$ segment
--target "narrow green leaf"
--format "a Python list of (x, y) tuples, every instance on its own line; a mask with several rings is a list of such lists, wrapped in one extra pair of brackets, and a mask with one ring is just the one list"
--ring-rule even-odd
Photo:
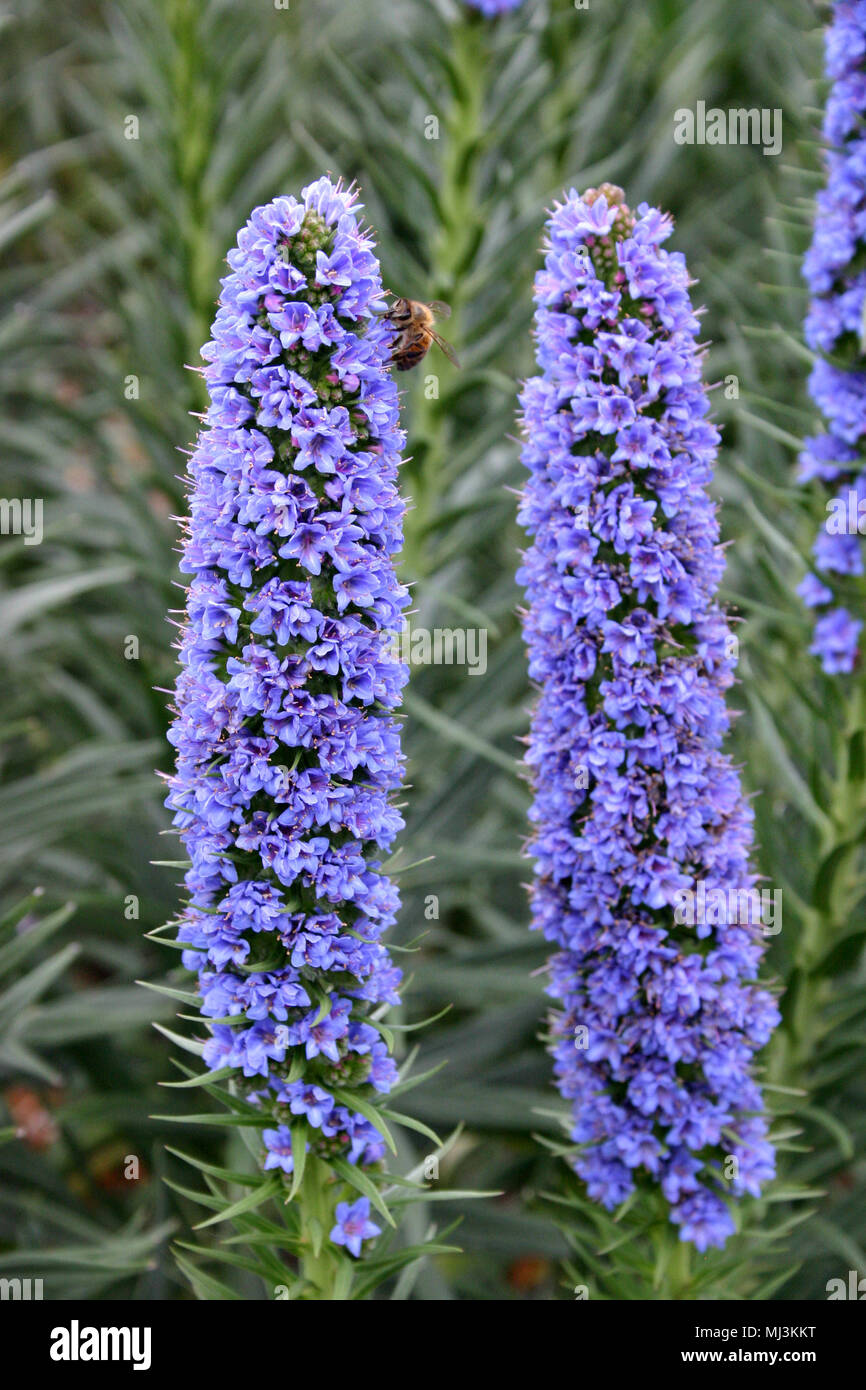
[(279, 1193), (282, 1185), (279, 1178), (273, 1176), (265, 1179), (255, 1188), (220, 1212), (195, 1226), (196, 1230), (225, 1221), (233, 1219), (242, 1214), (253, 1210)]

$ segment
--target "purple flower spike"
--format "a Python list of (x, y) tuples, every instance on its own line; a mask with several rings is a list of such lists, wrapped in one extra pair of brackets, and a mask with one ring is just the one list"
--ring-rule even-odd
[(866, 343), (866, 145), (866, 4), (861, 0), (836, 0), (826, 38), (826, 71), (832, 85), (825, 112), (824, 135), (829, 147), (826, 156), (827, 186), (818, 194), (813, 239), (802, 266), (811, 298), (804, 329), (809, 346), (820, 355), (809, 378), (810, 395), (827, 423), (827, 434), (806, 440), (799, 461), (799, 480), (821, 479), (834, 493), (813, 551), (816, 573), (798, 589), (809, 608), (837, 605), (817, 618), (811, 649), (828, 674), (851, 673), (858, 661), (862, 621), (838, 603), (850, 576), (863, 575), (862, 535), (866, 534), (866, 477), (861, 469), (866, 427), (866, 372), (863, 368)]
[(192, 863), (184, 878), (191, 897), (178, 925), (185, 965), (197, 972), (202, 1015), (212, 1022), (203, 1055), (210, 1070), (228, 1067), (273, 1123), (263, 1130), (263, 1168), (293, 1172), (292, 1133), (305, 1132), (314, 1155), (370, 1165), (384, 1157), (383, 1137), (346, 1099), (390, 1090), (397, 1071), (379, 1031), (364, 1021), (381, 1003), (396, 1003), (400, 975), (379, 939), (395, 919), (399, 894), (381, 866), (403, 821), (392, 802), (404, 772), (396, 710), (408, 672), (393, 653), (408, 595), (394, 574), (404, 509), (395, 483), (403, 441), (389, 361), (393, 334), (386, 320), (379, 266), (354, 193), (323, 177), (296, 198), (282, 197), (254, 211), (230, 253), (211, 340), (202, 351), (211, 404), (189, 464), (190, 500), (181, 568), (189, 578), (171, 740), (177, 752), (168, 801)]
[(356, 1259), (360, 1256), (362, 1242), (373, 1238), (381, 1233), (381, 1228), (369, 1220), (370, 1204), (368, 1197), (361, 1197), (352, 1205), (345, 1202), (339, 1203), (336, 1210), (336, 1223), (330, 1233), (330, 1238), (335, 1244), (344, 1245)]
[(754, 983), (764, 947), (749, 858), (753, 821), (736, 772), (720, 748), (729, 722), (723, 694), (734, 678), (733, 639), (716, 594), (723, 568), (715, 508), (708, 494), (719, 435), (710, 422), (683, 255), (662, 249), (671, 221), (644, 204), (633, 215), (618, 189), (606, 185), (579, 198), (573, 190), (551, 216), (544, 268), (536, 276), (537, 375), (526, 381), (521, 398), (525, 464), (530, 473), (519, 516), (532, 541), (519, 575), (529, 599), (524, 621), (531, 677), (539, 689), (526, 760), (534, 780), (532, 924), (555, 944), (549, 993), (563, 1005), (552, 1024), (555, 1070), (561, 1094), (573, 1104), (574, 1165), (593, 1199), (612, 1209), (639, 1187), (661, 1190), (681, 1237), (701, 1249), (723, 1244), (735, 1227), (725, 1197), (757, 1192), (773, 1172), (773, 1153), (751, 1064), (780, 1017), (771, 996)]

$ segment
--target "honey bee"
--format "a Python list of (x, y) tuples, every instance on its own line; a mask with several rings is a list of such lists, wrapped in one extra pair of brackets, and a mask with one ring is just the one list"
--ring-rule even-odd
[(386, 317), (399, 334), (392, 350), (391, 358), (398, 371), (406, 371), (416, 366), (422, 361), (433, 342), (437, 344), (450, 362), (456, 367), (460, 365), (453, 347), (439, 334), (434, 325), (437, 318), (448, 318), (451, 313), (450, 306), (440, 301), (422, 302), (400, 297), (394, 299)]

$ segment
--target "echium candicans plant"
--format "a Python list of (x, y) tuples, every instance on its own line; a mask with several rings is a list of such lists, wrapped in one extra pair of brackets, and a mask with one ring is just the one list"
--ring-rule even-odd
[[(381, 1013), (399, 1000), (400, 973), (380, 938), (395, 920), (399, 893), (383, 866), (402, 821), (393, 799), (404, 770), (396, 709), (408, 674), (390, 646), (408, 596), (395, 571), (404, 507), (395, 483), (403, 440), (389, 361), (392, 338), (372, 236), (359, 223), (356, 193), (324, 177), (295, 197), (280, 197), (253, 212), (231, 252), (203, 372), (211, 402), (189, 463), (190, 497), (181, 568), (188, 577), (171, 740), (177, 752), (168, 801), (191, 861), (184, 877), (189, 896), (176, 930), (184, 965), (197, 972), (196, 1003), (209, 1033), (199, 1050), (209, 1071), (185, 1084), (206, 1083), (250, 1132), (260, 1174), (236, 1208), (239, 1220), (267, 1197), (294, 1198), (283, 1247), (299, 1257), (300, 1297), (346, 1296), (353, 1261), (391, 1218), (380, 1194), (382, 1162), (391, 1136), (381, 1110), (398, 1076)], [(287, 1283), (278, 1263), (269, 1277)]]
[(832, 21), (826, 33), (826, 71), (831, 83), (824, 119), (827, 183), (818, 194), (813, 236), (803, 267), (811, 299), (805, 325), (807, 342), (817, 356), (809, 381), (811, 395), (826, 421), (826, 432), (806, 441), (798, 464), (801, 481), (819, 480), (834, 492), (826, 507), (827, 515), (813, 548), (814, 572), (807, 573), (798, 590), (805, 603), (818, 611), (812, 650), (828, 674), (849, 673), (855, 668), (863, 624), (864, 574), (862, 535), (866, 533), (866, 474), (863, 469), (866, 434), (866, 108), (866, 3), (841, 0), (833, 6)]
[[(829, 1074), (836, 1117), (843, 1116), (825, 1172), (844, 1160), (851, 1141), (839, 1137), (859, 1123), (863, 1105), (855, 1087), (862, 1068), (855, 1050), (852, 1022), (863, 1003), (858, 973), (863, 955), (862, 908), (866, 886), (866, 671), (863, 660), (864, 567), (863, 534), (866, 529), (866, 145), (866, 4), (840, 0), (832, 6), (825, 38), (826, 69), (829, 85), (824, 121), (826, 183), (817, 196), (811, 242), (802, 265), (810, 296), (804, 331), (815, 358), (809, 380), (810, 393), (824, 420), (824, 430), (801, 442), (798, 465), (801, 480), (817, 486), (825, 514), (812, 550), (813, 564), (799, 586), (799, 595), (817, 613), (811, 648), (822, 669), (814, 675), (824, 718), (812, 718), (813, 742), (810, 772), (802, 797), (812, 829), (809, 891), (800, 895), (801, 930), (796, 947), (794, 985), (772, 1053), (780, 1076), (787, 1082), (807, 1086), (821, 1106), (830, 1095)], [(810, 714), (815, 709), (813, 692), (806, 688), (805, 697)]]
[(550, 1023), (557, 1084), (572, 1108), (570, 1159), (592, 1200), (611, 1210), (647, 1194), (698, 1250), (723, 1245), (735, 1229), (733, 1199), (757, 1193), (774, 1172), (774, 1154), (752, 1061), (779, 1019), (774, 997), (756, 983), (764, 942), (751, 856), (752, 814), (722, 743), (729, 721), (723, 694), (733, 681), (735, 644), (716, 593), (724, 566), (715, 506), (707, 492), (719, 440), (701, 378), (702, 358), (684, 257), (662, 247), (672, 230), (671, 218), (644, 204), (633, 214), (619, 189), (605, 185), (580, 197), (573, 189), (550, 217), (544, 265), (535, 278), (537, 373), (522, 388), (523, 459), (530, 475), (520, 506), (520, 520), (532, 539), (520, 572), (529, 603), (523, 619), (532, 680), (538, 689), (526, 759), (533, 780), (531, 921), (557, 948), (549, 963), (549, 992), (561, 1005)]

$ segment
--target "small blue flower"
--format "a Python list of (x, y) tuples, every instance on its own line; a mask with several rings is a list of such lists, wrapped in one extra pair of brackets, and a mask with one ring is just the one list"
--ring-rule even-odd
[(332, 1096), (319, 1085), (297, 1082), (285, 1088), (285, 1091), (280, 1093), (280, 1099), (289, 1099), (290, 1108), (293, 1114), (306, 1116), (312, 1126), (320, 1129), (334, 1108), (334, 1101)]
[(820, 658), (825, 671), (829, 674), (849, 673), (853, 670), (857, 655), (859, 638), (863, 623), (844, 609), (835, 609), (817, 620), (814, 632), (814, 638), (810, 651)]
[(291, 1174), (294, 1166), (291, 1135), (289, 1128), (280, 1125), (277, 1129), (264, 1129), (262, 1138), (268, 1152), (264, 1165), (265, 1170), (279, 1168), (287, 1174)]
[(833, 596), (832, 591), (825, 585), (821, 583), (813, 573), (808, 572), (797, 588), (797, 593), (807, 607), (816, 607), (824, 605), (832, 601)]
[(362, 1242), (380, 1235), (382, 1229), (369, 1220), (370, 1204), (368, 1197), (361, 1197), (352, 1205), (346, 1202), (339, 1203), (336, 1209), (336, 1223), (330, 1233), (330, 1238), (336, 1245), (344, 1245), (355, 1259), (360, 1256)]

